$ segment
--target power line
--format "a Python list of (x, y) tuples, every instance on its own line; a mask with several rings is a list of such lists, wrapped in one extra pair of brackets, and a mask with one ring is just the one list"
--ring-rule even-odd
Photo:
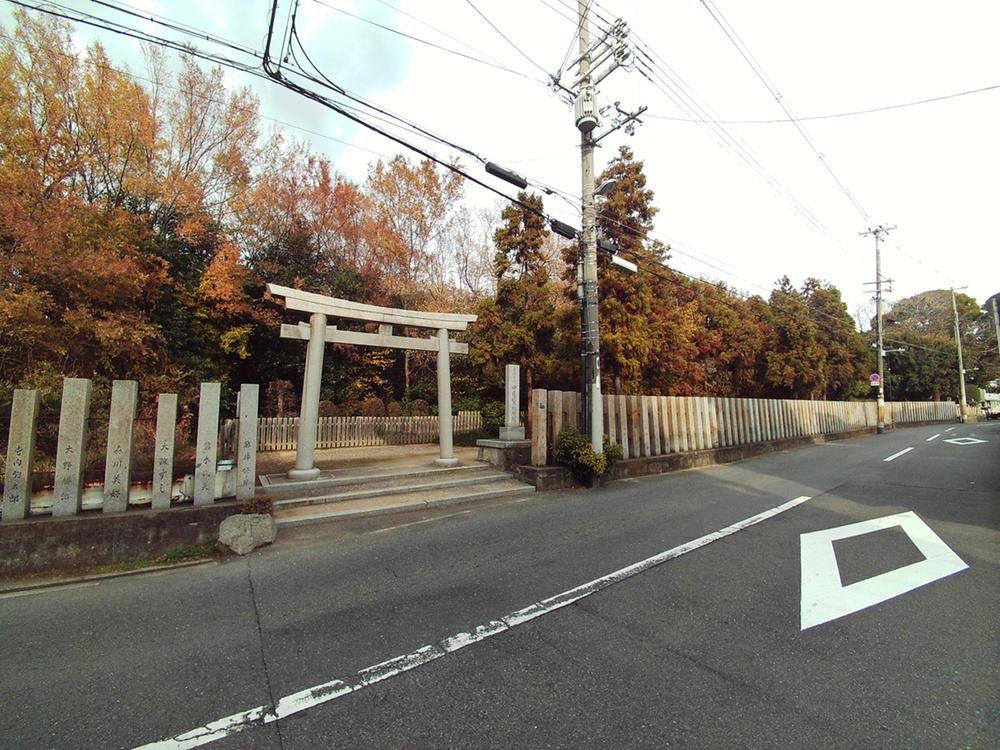
[(759, 63), (722, 13), (718, 9), (711, 0), (699, 0), (757, 77), (782, 109), (833, 180), (866, 222), (871, 223), (870, 216), (836, 174), (825, 157), (819, 150), (800, 122), (796, 119), (786, 102), (776, 88), (769, 80)]
[[(716, 120), (719, 124), (740, 125), (765, 124), (790, 124), (796, 122), (825, 120), (870, 114), (894, 110), (943, 101), (956, 98), (1000, 89), (1000, 83), (987, 86), (924, 99), (852, 111), (800, 117), (795, 118), (771, 119), (754, 119)], [(646, 113), (647, 117), (668, 121), (690, 123), (705, 123), (709, 120), (685, 118)]]
[(466, 0), (466, 3), (495, 31), (514, 49), (529, 62), (540, 70), (545, 74), (549, 74), (547, 70), (528, 55), (519, 47), (505, 34), (470, 0)]
[(549, 85), (544, 81), (532, 77), (508, 67), (437, 44), (433, 42), (401, 31), (334, 6), (322, 0), (311, 0), (315, 4), (319, 5), (390, 33), (398, 35), (447, 53), (502, 71), (547, 87)]

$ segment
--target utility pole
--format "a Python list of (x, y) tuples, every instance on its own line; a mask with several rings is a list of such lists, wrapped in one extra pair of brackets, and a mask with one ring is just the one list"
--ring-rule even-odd
[[(597, 108), (597, 85), (612, 72), (629, 61), (630, 51), (625, 42), (628, 32), (627, 26), (620, 18), (595, 42), (591, 38), (587, 11), (592, 0), (578, 0), (579, 40), (578, 75), (573, 87), (575, 94), (575, 124), (580, 133), (582, 185), (582, 229), (580, 235), (581, 259), (578, 270), (578, 295), (581, 300), (581, 373), (583, 404), (582, 417), (584, 432), (589, 432), (592, 447), (597, 454), (603, 453), (603, 405), (601, 397), (599, 332), (597, 254), (597, 231), (594, 198), (595, 189), (594, 148), (599, 141), (622, 126), (630, 133), (645, 107), (633, 113), (621, 110), (616, 102), (612, 127), (595, 137), (595, 130), (599, 124), (599, 115), (608, 110)], [(558, 76), (553, 76), (553, 82), (558, 86)]]
[(966, 402), (965, 373), (963, 361), (963, 355), (960, 331), (960, 327), (956, 300), (955, 289), (953, 286), (951, 291), (954, 319), (955, 338), (957, 347), (960, 391), (960, 420), (962, 423), (966, 422)]
[(882, 282), (880, 256), (880, 240), (891, 231), (897, 229), (895, 225), (888, 227), (879, 225), (860, 233), (860, 236), (874, 236), (875, 240), (876, 268), (876, 279), (874, 283), (876, 287), (877, 353), (877, 370), (879, 377), (879, 381), (877, 389), (877, 400), (878, 408), (877, 431), (882, 434), (885, 430), (885, 423), (884, 414), (885, 410), (884, 393), (884, 358), (882, 314)]
[(992, 300), (992, 307), (998, 350), (998, 355), (1000, 355), (1000, 315), (998, 315), (998, 303), (997, 298), (999, 295), (995, 295)]
[(582, 196), (582, 235), (581, 239), (583, 292), (581, 320), (581, 365), (583, 392), (583, 426), (589, 429), (592, 447), (599, 455), (603, 449), (603, 403), (601, 397), (599, 343), (598, 288), (596, 248), (596, 220), (594, 206), (594, 148), (593, 131), (597, 124), (596, 95), (591, 79), (591, 60), (589, 24), (587, 14), (589, 2), (578, 0), (579, 26), (579, 86), (575, 109), (577, 127), (580, 132), (581, 146)]

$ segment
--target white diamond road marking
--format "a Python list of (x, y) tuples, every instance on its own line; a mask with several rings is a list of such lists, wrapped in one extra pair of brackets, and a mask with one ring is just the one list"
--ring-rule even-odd
[(988, 442), (989, 441), (970, 437), (962, 437), (958, 438), (948, 439), (943, 442), (961, 446), (971, 445), (975, 444)]
[[(967, 565), (914, 513), (909, 511), (885, 517), (801, 535), (801, 589), (800, 628), (804, 630), (854, 613), (966, 569)], [(902, 529), (926, 559), (846, 586), (842, 585), (833, 545), (834, 541), (853, 537), (896, 526)]]

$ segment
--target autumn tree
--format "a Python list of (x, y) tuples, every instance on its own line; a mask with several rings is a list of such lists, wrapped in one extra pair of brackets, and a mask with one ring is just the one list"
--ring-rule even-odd
[(522, 192), (518, 194), (519, 204), (511, 204), (502, 211), (502, 225), (493, 233), (496, 250), (493, 265), (496, 287), (496, 297), (484, 299), (477, 310), (479, 317), (470, 353), (472, 361), (483, 368), (483, 374), (496, 386), (502, 383), (504, 365), (510, 363), (522, 365), (529, 389), (550, 370), (550, 358), (556, 333), (555, 313), (558, 288), (549, 275), (542, 250), (549, 233), (542, 210), (543, 204), (539, 196)]

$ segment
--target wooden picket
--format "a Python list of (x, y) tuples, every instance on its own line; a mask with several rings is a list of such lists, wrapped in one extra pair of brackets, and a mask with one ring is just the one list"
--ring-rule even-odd
[[(368, 447), (428, 443), (435, 443), (438, 439), (439, 424), (437, 416), (356, 417), (319, 417), (316, 448)], [(295, 450), (297, 443), (298, 417), (260, 417), (258, 421), (258, 446), (260, 451), (286, 451)], [(482, 428), (482, 416), (479, 412), (459, 411), (453, 422), (454, 434), (474, 432)]]

